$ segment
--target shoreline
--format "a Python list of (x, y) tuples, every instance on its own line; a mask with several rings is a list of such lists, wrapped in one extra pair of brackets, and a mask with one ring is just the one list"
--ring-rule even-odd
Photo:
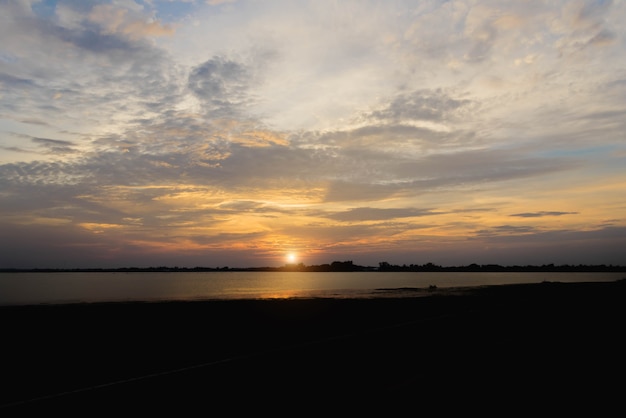
[(529, 379), (537, 393), (559, 387), (586, 394), (590, 401), (598, 390), (612, 390), (615, 376), (623, 376), (626, 345), (620, 337), (626, 310), (626, 281), (569, 283), (551, 282), (440, 289), (415, 297), (275, 299), (145, 302), (103, 302), (60, 305), (0, 306), (3, 338), (2, 377), (12, 384), (0, 396), (0, 412), (78, 409), (97, 404), (137, 411), (225, 402), (232, 404), (234, 398), (283, 396), (304, 401), (330, 402), (372, 397), (400, 402), (410, 400), (417, 393), (436, 397), (442, 389), (457, 396), (482, 389), (499, 393), (505, 388), (523, 390)]

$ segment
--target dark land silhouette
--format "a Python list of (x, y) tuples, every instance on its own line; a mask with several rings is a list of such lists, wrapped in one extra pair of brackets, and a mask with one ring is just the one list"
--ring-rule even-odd
[(574, 265), (565, 264), (561, 265), (550, 264), (536, 265), (516, 265), (504, 266), (496, 264), (480, 264), (473, 263), (468, 265), (454, 266), (443, 266), (432, 263), (395, 265), (385, 261), (379, 262), (377, 266), (364, 266), (356, 264), (349, 260), (347, 261), (334, 261), (329, 264), (307, 265), (303, 263), (289, 264), (277, 267), (195, 267), (162, 266), (148, 267), (93, 268), (0, 268), (0, 272), (186, 272), (219, 271), (268, 271), (272, 272), (289, 271), (324, 272), (370, 271), (375, 272), (438, 272), (564, 272), (626, 272), (626, 266), (601, 264), (597, 265), (586, 265), (582, 264)]
[(356, 299), (305, 299), (5, 306), (0, 308), (0, 327), (2, 335), (0, 415), (82, 415), (210, 414), (265, 413), (294, 416), (322, 413), (329, 415), (355, 414), (416, 415), (436, 411), (439, 416), (450, 413), (545, 414), (605, 416), (623, 406), (626, 344), (623, 335), (626, 306), (626, 279), (614, 282), (582, 283), (551, 282), (442, 290), (423, 297)]

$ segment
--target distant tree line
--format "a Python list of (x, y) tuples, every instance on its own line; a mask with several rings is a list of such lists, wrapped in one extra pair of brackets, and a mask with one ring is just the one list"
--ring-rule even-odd
[(277, 271), (332, 272), (362, 272), (367, 271), (390, 272), (626, 272), (626, 266), (612, 265), (585, 265), (581, 264), (575, 265), (557, 265), (553, 264), (504, 266), (496, 264), (472, 264), (461, 266), (443, 266), (434, 264), (430, 262), (425, 264), (395, 265), (385, 261), (379, 263), (377, 267), (356, 265), (351, 261), (333, 261), (332, 263), (319, 265), (289, 264), (279, 267), (263, 267), (231, 268), (227, 266), (221, 267), (169, 267), (165, 266), (149, 267), (96, 268), (82, 268), (66, 269), (42, 268), (26, 269), (0, 268), (0, 272), (203, 272), (226, 271)]
[(522, 266), (518, 265), (508, 266), (504, 266), (496, 264), (485, 264), (481, 265), (473, 263), (465, 266), (442, 266), (431, 263), (420, 265), (413, 264), (393, 265), (387, 262), (380, 262), (377, 271), (388, 272), (408, 271), (413, 272), (516, 272), (595, 272), (622, 272), (626, 271), (626, 266), (603, 265), (585, 265), (581, 264), (575, 265), (557, 265), (553, 264), (535, 265), (526, 265)]
[(377, 269), (373, 267), (362, 266), (354, 264), (353, 261), (333, 261), (332, 263), (328, 264), (315, 265), (307, 266), (301, 263), (296, 265), (287, 265), (282, 269), (289, 270), (305, 271), (314, 272), (340, 272), (363, 271), (374, 271)]

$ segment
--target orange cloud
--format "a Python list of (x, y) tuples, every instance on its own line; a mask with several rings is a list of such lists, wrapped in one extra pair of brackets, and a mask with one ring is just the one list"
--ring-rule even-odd
[(120, 33), (125, 35), (132, 39), (139, 39), (143, 37), (173, 35), (174, 29), (168, 25), (163, 25), (157, 21), (147, 21), (141, 17), (130, 15), (128, 9), (117, 8), (112, 5), (97, 5), (92, 10), (89, 16), (89, 20), (100, 25), (106, 33)]
[(256, 147), (264, 147), (272, 145), (282, 145), (286, 146), (289, 142), (284, 137), (284, 136), (278, 133), (267, 131), (255, 130), (253, 131), (248, 131), (231, 138), (232, 141), (245, 146)]

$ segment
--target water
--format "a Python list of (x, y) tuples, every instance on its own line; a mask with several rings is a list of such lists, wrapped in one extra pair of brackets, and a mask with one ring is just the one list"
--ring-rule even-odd
[(0, 273), (0, 305), (50, 304), (92, 302), (203, 300), (226, 299), (255, 299), (324, 297), (341, 298), (403, 296), (418, 296), (425, 293), (429, 286), (444, 288), (525, 283), (539, 283), (544, 281), (563, 282), (584, 282), (615, 281), (624, 277), (624, 273), (570, 272), (565, 273), (545, 272), (466, 272), (259, 272), (83, 272), (25, 273)]

